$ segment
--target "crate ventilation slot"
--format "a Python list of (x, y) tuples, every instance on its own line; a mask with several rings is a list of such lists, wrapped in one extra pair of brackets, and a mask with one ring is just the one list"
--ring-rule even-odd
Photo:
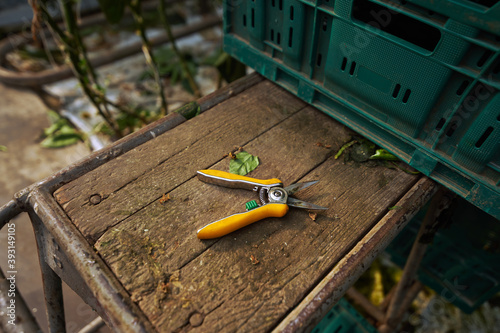
[(380, 5), (367, 0), (354, 0), (352, 10), (352, 18), (369, 25), (379, 30), (404, 40), (431, 52), (435, 49), (441, 37), (440, 30), (414, 18), (401, 13), (395, 14), (391, 14), (392, 10)]
[(459, 87), (456, 92), (457, 96), (461, 96), (464, 92), (468, 86), (470, 82), (468, 80), (464, 80)]
[(484, 65), (493, 53), (491, 50), (486, 50), (480, 58), (477, 63), (477, 67), (481, 68), (481, 67), (485, 66)]
[(322, 54), (320, 53), (318, 53), (317, 60), (317, 66), (319, 67), (321, 66), (322, 58)]
[[(282, 10), (283, 8), (283, 0), (278, 0), (278, 6), (279, 10)], [(272, 7), (276, 7), (276, 0), (272, 0), (271, 3)]]
[(351, 64), (349, 72), (350, 75), (353, 76), (355, 71), (356, 66), (356, 62), (354, 60)]
[(341, 68), (342, 71), (345, 71), (347, 64), (347, 59), (345, 56), (342, 61)]
[(406, 104), (407, 103), (411, 93), (411, 90), (409, 89), (408, 88), (405, 92), (404, 96), (403, 97), (402, 102)]
[(445, 118), (441, 118), (435, 128), (438, 131), (440, 131), (446, 122), (446, 119)]
[(493, 131), (494, 130), (492, 126), (489, 126), (485, 131), (481, 137), (478, 140), (475, 145), (478, 148), (480, 148), (482, 145), (488, 138)]
[(449, 126), (447, 131), (446, 132), (446, 136), (450, 137), (454, 134), (455, 130), (459, 127), (458, 126), (456, 121), (452, 121), (454, 122), (451, 122)]
[(392, 93), (393, 98), (397, 98), (398, 95), (401, 88), (401, 85), (400, 84), (396, 84), (395, 89), (394, 87), (393, 95)]

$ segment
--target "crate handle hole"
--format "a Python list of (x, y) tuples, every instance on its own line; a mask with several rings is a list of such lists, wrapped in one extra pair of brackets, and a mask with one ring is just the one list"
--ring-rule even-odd
[(401, 85), (400, 84), (396, 84), (395, 89), (394, 87), (393, 95), (392, 93), (393, 98), (397, 98), (398, 95), (401, 88)]
[(292, 45), (293, 33), (293, 29), (291, 26), (289, 29), (289, 34), (288, 45), (291, 49)]
[[(373, 32), (378, 30), (396, 37), (411, 43), (428, 51), (433, 52), (437, 46), (441, 38), (441, 31), (437, 28), (427, 23), (419, 17), (413, 17), (400, 12), (396, 15), (389, 14), (391, 9), (369, 0), (353, 0), (351, 15), (353, 19), (371, 26), (370, 31)], [(388, 13), (388, 18), (384, 17), (383, 22), (376, 22), (382, 19), (376, 15), (381, 16), (382, 13)], [(402, 5), (407, 2), (400, 1)]]
[(485, 131), (483, 134), (476, 143), (475, 146), (478, 148), (480, 148), (483, 144), (486, 141), (493, 131), (494, 130), (492, 126), (489, 126)]
[(321, 66), (322, 58), (322, 54), (320, 53), (318, 53), (317, 60), (317, 66), (319, 67)]
[(484, 65), (490, 57), (491, 56), (493, 52), (490, 50), (486, 50), (478, 61), (477, 64), (478, 67), (480, 68), (484, 66)]
[(407, 103), (408, 100), (410, 96), (411, 92), (410, 88), (409, 90), (408, 88), (405, 92), (405, 93), (402, 100), (403, 103)]
[(464, 80), (459, 87), (456, 92), (457, 95), (460, 96), (461, 96), (468, 86), (470, 82), (468, 80)]
[(347, 63), (347, 59), (345, 56), (342, 61), (341, 68), (342, 71), (345, 71)]
[(354, 60), (351, 64), (349, 74), (352, 76), (354, 74), (356, 66), (356, 62)]

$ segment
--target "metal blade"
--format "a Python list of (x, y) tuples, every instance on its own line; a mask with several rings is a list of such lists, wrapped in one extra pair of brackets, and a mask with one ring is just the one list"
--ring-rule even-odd
[(294, 194), (294, 193), (317, 183), (319, 181), (310, 181), (308, 182), (298, 183), (290, 185), (284, 188), (287, 193), (289, 196)]
[(304, 201), (300, 200), (290, 197), (288, 197), (287, 202), (288, 205), (291, 206), (304, 209), (317, 210), (324, 210), (328, 209), (328, 208), (309, 203)]

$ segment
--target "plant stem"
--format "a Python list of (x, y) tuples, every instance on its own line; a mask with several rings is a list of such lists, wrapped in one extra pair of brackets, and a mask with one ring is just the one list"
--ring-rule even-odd
[(161, 103), (160, 111), (160, 115), (163, 116), (167, 113), (167, 101), (164, 92), (163, 86), (160, 75), (154, 55), (152, 51), (151, 45), (147, 37), (145, 28), (144, 19), (141, 14), (141, 5), (139, 0), (132, 0), (129, 4), (130, 9), (133, 15), (135, 21), (137, 25), (137, 34), (141, 37), (142, 43), (142, 50), (144, 54), (146, 61), (151, 69), (153, 73), (153, 75), (158, 87)]
[(100, 96), (100, 92), (102, 89), (98, 84), (96, 75), (90, 63), (77, 26), (72, 6), (73, 2), (69, 0), (61, 0), (59, 3), (63, 14), (63, 18), (66, 29), (66, 32), (61, 29), (44, 6), (44, 3), (40, 3), (40, 7), (43, 19), (50, 29), (58, 38), (60, 46), (69, 58), (71, 67), (83, 90), (91, 102), (108, 125), (118, 137), (123, 135), (108, 109), (106, 104)]
[(185, 73), (186, 77), (193, 92), (196, 98), (202, 97), (200, 91), (190, 71), (186, 61), (183, 55), (177, 47), (175, 38), (172, 32), (170, 23), (166, 14), (165, 7), (165, 0), (160, 0), (159, 4), (160, 18), (166, 31), (168, 37), (172, 46), (172, 49), (178, 57)]

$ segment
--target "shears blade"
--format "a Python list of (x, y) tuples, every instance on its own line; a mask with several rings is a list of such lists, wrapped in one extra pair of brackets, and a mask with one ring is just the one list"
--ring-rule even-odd
[(299, 191), (317, 183), (319, 182), (317, 181), (310, 181), (308, 182), (298, 183), (290, 185), (284, 188), (287, 193), (289, 196), (292, 195), (298, 191)]
[(287, 200), (287, 205), (295, 207), (304, 209), (317, 210), (324, 210), (328, 209), (328, 208), (309, 203), (301, 200), (290, 197), (288, 197)]

